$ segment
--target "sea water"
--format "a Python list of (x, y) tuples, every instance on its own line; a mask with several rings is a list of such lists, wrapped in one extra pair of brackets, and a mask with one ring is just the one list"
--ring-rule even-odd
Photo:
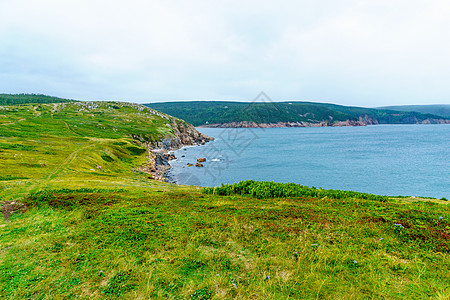
[[(168, 174), (175, 183), (187, 185), (212, 186), (252, 179), (263, 181), (290, 182), (329, 189), (351, 190), (383, 195), (423, 196), (450, 199), (450, 125), (378, 125), (365, 127), (273, 128), (266, 129), (258, 128), (197, 128), (202, 132), (216, 139), (203, 146), (189, 147), (174, 151), (177, 159), (170, 162), (173, 167)], [(207, 158), (202, 167), (188, 167), (188, 163), (195, 164), (200, 157)]]

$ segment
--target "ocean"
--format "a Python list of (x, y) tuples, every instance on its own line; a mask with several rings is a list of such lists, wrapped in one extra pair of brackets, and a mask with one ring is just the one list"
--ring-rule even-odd
[[(174, 152), (177, 159), (170, 162), (172, 167), (168, 174), (175, 183), (186, 185), (212, 186), (252, 179), (263, 181), (290, 182), (329, 189), (351, 190), (389, 196), (418, 196), (450, 199), (450, 125), (378, 125), (374, 126), (352, 127), (259, 128), (197, 128), (202, 132), (217, 139), (203, 146), (186, 147)], [(207, 158), (202, 167), (188, 167), (188, 163), (195, 164), (200, 157)]]

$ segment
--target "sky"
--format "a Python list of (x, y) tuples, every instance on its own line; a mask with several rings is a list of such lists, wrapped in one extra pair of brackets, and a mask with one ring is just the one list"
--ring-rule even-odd
[(251, 101), (263, 90), (273, 101), (290, 100), (302, 100), (368, 107), (409, 104), (450, 104), (450, 2), (446, 0), (319, 0), (313, 1), (295, 0), (224, 0), (220, 1), (134, 0), (121, 1), (85, 0), (0, 0), (0, 93), (36, 93), (81, 100), (117, 100), (141, 103), (181, 100), (230, 100)]

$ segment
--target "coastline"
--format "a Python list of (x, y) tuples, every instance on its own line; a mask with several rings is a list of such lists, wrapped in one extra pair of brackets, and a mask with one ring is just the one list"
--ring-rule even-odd
[(176, 158), (173, 152), (182, 148), (187, 147), (199, 146), (203, 145), (215, 139), (197, 131), (193, 125), (183, 122), (173, 122), (172, 127), (174, 131), (174, 135), (155, 142), (142, 141), (135, 137), (147, 150), (147, 162), (135, 168), (135, 171), (139, 171), (150, 175), (148, 179), (152, 179), (165, 182), (174, 182), (168, 174), (168, 172), (172, 166), (169, 163), (170, 160), (176, 159)]
[(379, 123), (378, 121), (373, 119), (366, 116), (366, 118), (361, 118), (358, 120), (334, 121), (308, 122), (288, 122), (266, 123), (258, 123), (249, 121), (233, 122), (224, 123), (204, 124), (196, 127), (201, 128), (279, 128), (302, 127), (355, 127), (373, 125), (405, 125), (440, 124), (450, 124), (450, 120), (442, 119), (427, 119), (422, 121), (416, 120), (410, 123)]

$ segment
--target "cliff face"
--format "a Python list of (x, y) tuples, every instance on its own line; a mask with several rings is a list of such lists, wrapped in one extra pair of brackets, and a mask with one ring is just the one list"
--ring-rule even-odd
[(333, 121), (311, 122), (288, 122), (266, 123), (258, 123), (245, 121), (241, 122), (234, 122), (218, 124), (211, 124), (199, 126), (199, 127), (212, 128), (272, 128), (295, 127), (324, 127), (347, 126), (362, 126), (378, 124), (378, 122), (369, 118), (365, 119), (360, 118), (360, 120)]
[(136, 170), (150, 174), (149, 178), (161, 181), (166, 181), (164, 174), (170, 167), (169, 161), (176, 158), (171, 151), (179, 149), (185, 146), (198, 145), (202, 145), (215, 139), (197, 131), (194, 126), (183, 121), (173, 118), (170, 123), (166, 124), (168, 126), (172, 129), (173, 135), (165, 137), (159, 141), (144, 141), (139, 137), (133, 137), (138, 140), (139, 140), (141, 144), (147, 148), (148, 162), (138, 167)]
[(450, 124), (450, 120), (440, 119), (428, 119), (424, 120), (416, 123), (419, 124)]
[(183, 121), (174, 119), (170, 125), (175, 135), (165, 138), (160, 141), (153, 143), (151, 143), (151, 147), (159, 149), (174, 150), (178, 149), (184, 146), (195, 145), (203, 145), (207, 142), (214, 140), (215, 139), (197, 131), (194, 126)]

